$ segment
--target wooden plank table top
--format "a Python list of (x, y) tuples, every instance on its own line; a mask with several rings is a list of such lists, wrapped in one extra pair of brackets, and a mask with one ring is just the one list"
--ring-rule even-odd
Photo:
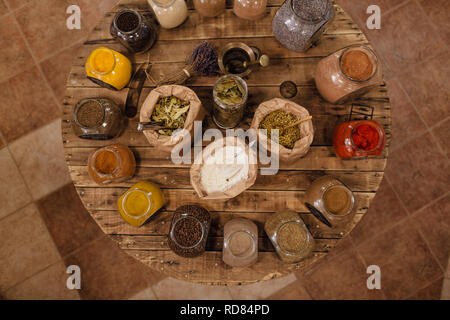
[[(151, 74), (155, 80), (178, 69), (194, 47), (204, 40), (209, 40), (216, 49), (231, 41), (240, 41), (259, 48), (272, 59), (268, 68), (256, 68), (246, 79), (249, 89), (249, 100), (245, 117), (239, 127), (245, 129), (249, 127), (255, 109), (263, 101), (280, 96), (279, 85), (289, 79), (297, 84), (299, 92), (293, 101), (307, 108), (313, 117), (315, 136), (309, 154), (290, 166), (281, 166), (277, 176), (263, 176), (259, 174), (255, 184), (240, 195), (227, 201), (200, 201), (190, 184), (188, 164), (174, 165), (169, 157), (154, 151), (142, 133), (135, 131), (138, 116), (130, 120), (125, 131), (120, 137), (107, 141), (86, 140), (77, 138), (72, 132), (70, 122), (74, 105), (84, 97), (109, 97), (124, 107), (128, 89), (117, 92), (98, 87), (86, 78), (84, 66), (87, 57), (94, 48), (104, 45), (130, 56), (109, 34), (109, 26), (115, 13), (122, 8), (131, 7), (148, 14), (150, 10), (146, 0), (124, 0), (103, 17), (78, 52), (68, 79), (64, 103), (62, 127), (65, 155), (73, 181), (84, 205), (103, 231), (116, 241), (123, 250), (150, 267), (172, 277), (204, 284), (231, 285), (251, 283), (283, 276), (312, 264), (325, 255), (355, 227), (369, 207), (381, 182), (388, 155), (388, 146), (380, 157), (357, 160), (342, 160), (336, 157), (332, 147), (332, 133), (337, 124), (348, 119), (353, 103), (373, 107), (373, 117), (383, 125), (387, 135), (389, 145), (391, 129), (391, 113), (389, 99), (385, 85), (381, 85), (353, 101), (343, 105), (332, 105), (323, 100), (315, 88), (313, 76), (316, 64), (322, 58), (343, 47), (354, 44), (369, 44), (363, 33), (345, 12), (336, 5), (336, 18), (317, 46), (304, 53), (292, 52), (281, 46), (272, 35), (271, 20), (283, 0), (269, 0), (266, 15), (262, 20), (251, 22), (237, 18), (232, 12), (229, 0), (225, 12), (216, 18), (201, 18), (189, 2), (189, 18), (183, 25), (173, 30), (161, 29), (155, 46), (146, 54), (132, 56), (134, 66), (144, 63), (149, 59), (152, 65)], [(309, 214), (303, 203), (304, 193), (312, 181), (325, 174), (333, 175), (350, 187), (358, 201), (357, 213), (353, 221), (344, 229), (331, 230)], [(280, 260), (262, 228), (268, 215), (288, 207), (299, 212), (316, 240), (316, 246), (312, 255), (299, 263), (289, 264)], [(173, 213), (176, 208), (187, 203), (198, 203), (212, 213), (212, 224), (205, 254), (196, 258), (181, 258), (170, 251), (166, 240)], [(131, 180), (99, 187), (88, 177), (87, 160), (90, 151), (113, 143), (121, 143), (130, 147), (137, 159), (136, 175)], [(257, 263), (248, 268), (231, 268), (222, 262), (223, 224), (235, 217), (244, 217), (256, 222), (259, 230), (259, 254)], [(121, 217), (116, 208), (117, 198), (135, 183), (144, 180), (153, 182), (161, 187), (168, 201), (164, 209), (139, 228), (128, 225)], [(195, 77), (186, 84), (196, 92), (207, 111), (212, 107), (212, 86), (217, 78)], [(154, 83), (147, 79), (140, 99), (139, 106), (154, 87)], [(208, 127), (216, 127), (208, 115), (206, 121)]]

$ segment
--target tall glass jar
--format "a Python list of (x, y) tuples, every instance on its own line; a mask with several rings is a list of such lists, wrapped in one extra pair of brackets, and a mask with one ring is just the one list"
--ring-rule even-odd
[(375, 53), (369, 47), (361, 45), (354, 45), (339, 50), (322, 59), (317, 65), (315, 75), (315, 81), (317, 89), (323, 98), (329, 102), (335, 104), (339, 104), (344, 103), (365, 93), (375, 86), (379, 85), (383, 82), (381, 66)]
[(275, 15), (272, 21), (272, 28), (275, 38), (284, 46), (290, 50), (298, 52), (304, 52), (309, 49), (312, 45), (316, 43), (334, 18), (335, 14), (333, 6), (330, 0), (286, 0)]
[(211, 217), (209, 212), (201, 206), (195, 205), (185, 205), (176, 209), (172, 220), (168, 240), (168, 244), (172, 251), (176, 254), (183, 257), (195, 257), (200, 255), (205, 251), (207, 239), (211, 222)]
[(144, 16), (132, 9), (124, 9), (117, 13), (112, 22), (110, 28), (111, 35), (130, 51), (134, 53), (139, 53), (144, 52), (150, 49), (156, 41), (157, 31), (151, 22)]
[(104, 140), (111, 139), (119, 135), (122, 131), (124, 127), (124, 118), (121, 110), (115, 102), (106, 98), (91, 98), (81, 100), (76, 104), (73, 110), (71, 123), (73, 131), (79, 138), (97, 140)]
[(324, 176), (315, 180), (306, 191), (305, 196), (305, 201), (319, 211), (326, 219), (330, 223), (332, 228), (342, 228), (352, 221), (355, 215), (357, 206), (356, 203), (356, 199), (349, 188), (339, 180), (331, 176)]
[(343, 159), (351, 159), (375, 156), (379, 156), (382, 152), (385, 146), (386, 140), (385, 132), (381, 124), (375, 120), (356, 120), (341, 123), (335, 128), (333, 136), (333, 144), (336, 154)]
[(233, 11), (238, 17), (249, 20), (256, 20), (262, 18), (265, 14), (267, 4), (267, 0), (234, 0)]
[[(243, 79), (238, 76), (234, 75), (225, 75), (218, 79), (213, 88), (213, 120), (217, 126), (223, 129), (230, 129), (236, 127), (241, 121), (243, 117), (248, 97), (248, 88), (246, 83)], [(220, 94), (218, 92), (218, 86), (225, 82), (230, 80), (234, 80), (242, 94), (242, 98), (239, 103), (231, 104), (226, 103), (220, 98)]]
[(241, 218), (237, 218), (229, 221), (224, 225), (223, 261), (227, 264), (233, 267), (243, 267), (248, 266), (256, 262), (258, 255), (258, 232), (256, 224), (249, 220)]
[(220, 15), (224, 10), (226, 5), (226, 1), (224, 0), (195, 0), (193, 1), (196, 11), (201, 15), (207, 17), (214, 17)]
[(280, 258), (284, 261), (291, 263), (299, 262), (310, 255), (314, 248), (314, 239), (303, 221), (295, 211), (291, 210), (285, 210), (272, 215), (266, 220), (264, 228), (266, 233), (276, 250)]
[(188, 12), (187, 7), (185, 0), (148, 0), (149, 5), (151, 6), (160, 25), (164, 28), (169, 29), (177, 27), (185, 21), (188, 16)]

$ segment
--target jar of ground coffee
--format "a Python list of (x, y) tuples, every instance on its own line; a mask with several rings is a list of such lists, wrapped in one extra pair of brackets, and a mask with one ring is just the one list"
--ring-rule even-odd
[(317, 65), (315, 76), (316, 87), (323, 98), (327, 101), (334, 104), (342, 104), (365, 93), (374, 87), (379, 85), (383, 82), (381, 66), (378, 61), (376, 54), (368, 47), (361, 45), (354, 45), (336, 51), (320, 61)]
[(264, 228), (266, 233), (273, 245), (280, 258), (284, 261), (291, 263), (299, 262), (310, 255), (314, 248), (314, 239), (303, 221), (295, 211), (291, 210), (285, 210), (272, 215), (266, 220)]
[(189, 258), (201, 255), (205, 250), (207, 238), (209, 232), (211, 221), (210, 213), (202, 207), (197, 205), (186, 205), (178, 208), (176, 210), (173, 217), (168, 238), (168, 244), (171, 250), (176, 254), (180, 256)]
[(73, 109), (71, 125), (74, 132), (79, 138), (98, 140), (106, 140), (111, 139), (119, 135), (122, 131), (124, 127), (124, 118), (121, 110), (115, 102), (106, 98), (88, 98), (78, 102)]
[(112, 22), (110, 28), (110, 32), (112, 36), (131, 52), (136, 53), (144, 52), (150, 49), (155, 43), (157, 36), (156, 28), (150, 19), (136, 11), (132, 9), (124, 9), (117, 13)]
[(300, 52), (304, 52), (317, 42), (326, 29), (332, 21), (335, 15), (334, 9), (330, 0), (286, 0), (275, 15), (272, 21), (272, 28), (275, 38), (285, 47), (293, 51)]

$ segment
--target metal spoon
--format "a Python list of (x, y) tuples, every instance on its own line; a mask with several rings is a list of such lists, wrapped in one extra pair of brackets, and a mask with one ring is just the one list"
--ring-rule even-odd
[(141, 131), (150, 129), (151, 130), (161, 130), (166, 129), (175, 130), (180, 128), (175, 128), (167, 127), (157, 122), (139, 122), (137, 126), (137, 131)]
[(260, 59), (251, 62), (245, 61), (243, 63), (244, 68), (246, 68), (250, 65), (256, 64), (260, 64), (262, 67), (266, 67), (268, 66), (270, 62), (270, 57), (264, 54), (259, 58)]

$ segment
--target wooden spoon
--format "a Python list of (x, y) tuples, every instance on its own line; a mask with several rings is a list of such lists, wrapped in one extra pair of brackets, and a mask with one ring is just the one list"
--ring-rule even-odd
[(308, 121), (312, 119), (312, 116), (309, 116), (309, 117), (302, 119), (281, 129), (281, 131), (283, 131), (289, 128), (294, 127), (306, 121)]

